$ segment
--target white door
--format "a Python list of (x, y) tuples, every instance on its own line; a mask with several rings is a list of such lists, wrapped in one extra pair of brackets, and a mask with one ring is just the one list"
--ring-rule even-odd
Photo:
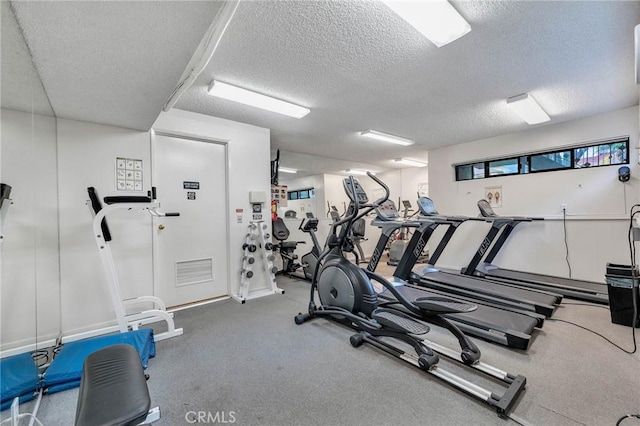
[(153, 184), (157, 189), (157, 199), (163, 212), (180, 212), (180, 217), (168, 217), (154, 218), (154, 294), (159, 297), (170, 307), (228, 295), (227, 251), (226, 145), (157, 134), (153, 138), (154, 150)]

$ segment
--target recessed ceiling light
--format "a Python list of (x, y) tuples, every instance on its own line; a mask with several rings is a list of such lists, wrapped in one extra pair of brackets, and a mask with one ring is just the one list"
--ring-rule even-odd
[(397, 163), (399, 163), (411, 166), (418, 167), (424, 167), (428, 165), (428, 163), (421, 161), (405, 158), (400, 158), (393, 160)]
[(471, 31), (471, 27), (467, 22), (448, 1), (444, 0), (412, 1), (403, 1), (383, 0), (383, 3), (437, 46), (441, 47), (461, 37)]
[(548, 115), (535, 100), (531, 95), (526, 93), (507, 99), (507, 104), (524, 120), (530, 125), (536, 124), (548, 121), (551, 119)]
[(370, 138), (390, 143), (402, 145), (406, 146), (411, 145), (415, 143), (414, 141), (409, 139), (369, 129), (361, 132), (360, 133), (361, 136)]
[(288, 173), (293, 173), (291, 174), (297, 173), (297, 170), (283, 167), (279, 167), (278, 170), (279, 172)]
[(208, 89), (208, 93), (214, 97), (218, 97), (278, 113), (297, 118), (301, 118), (309, 114), (310, 109), (277, 99), (215, 80), (213, 80)]

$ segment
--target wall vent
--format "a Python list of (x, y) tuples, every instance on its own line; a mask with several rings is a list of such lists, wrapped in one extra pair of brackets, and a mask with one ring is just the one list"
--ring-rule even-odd
[(209, 281), (213, 281), (213, 258), (206, 258), (204, 259), (200, 259), (181, 261), (177, 261), (175, 264), (176, 287), (191, 285)]

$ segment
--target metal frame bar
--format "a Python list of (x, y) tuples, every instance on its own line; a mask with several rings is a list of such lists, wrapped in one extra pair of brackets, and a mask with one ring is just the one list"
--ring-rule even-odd
[[(167, 323), (167, 331), (154, 335), (154, 340), (159, 341), (184, 334), (182, 328), (176, 329), (173, 319), (173, 314), (166, 311), (166, 305), (161, 299), (155, 296), (141, 296), (129, 299), (123, 300), (121, 295), (120, 284), (112, 254), (108, 243), (102, 234), (101, 222), (108, 214), (116, 210), (146, 210), (153, 216), (163, 216), (157, 210), (160, 206), (159, 202), (143, 203), (118, 203), (104, 206), (96, 215), (89, 200), (87, 205), (93, 217), (93, 232), (107, 280), (112, 304), (114, 308), (119, 331), (124, 332), (131, 330), (136, 330), (141, 326), (163, 321)], [(126, 313), (126, 306), (133, 305), (140, 303), (149, 303), (153, 304), (153, 309), (131, 314)]]

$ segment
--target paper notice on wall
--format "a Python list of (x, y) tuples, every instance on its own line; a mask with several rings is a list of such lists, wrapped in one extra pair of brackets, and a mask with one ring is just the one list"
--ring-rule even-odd
[(419, 197), (428, 197), (429, 193), (429, 187), (428, 183), (419, 183), (417, 192)]
[(143, 191), (143, 163), (141, 159), (135, 159), (120, 157), (116, 157), (115, 165), (116, 191)]
[(494, 186), (492, 187), (485, 187), (485, 198), (489, 203), (493, 207), (501, 207), (503, 201), (502, 190), (502, 186)]

